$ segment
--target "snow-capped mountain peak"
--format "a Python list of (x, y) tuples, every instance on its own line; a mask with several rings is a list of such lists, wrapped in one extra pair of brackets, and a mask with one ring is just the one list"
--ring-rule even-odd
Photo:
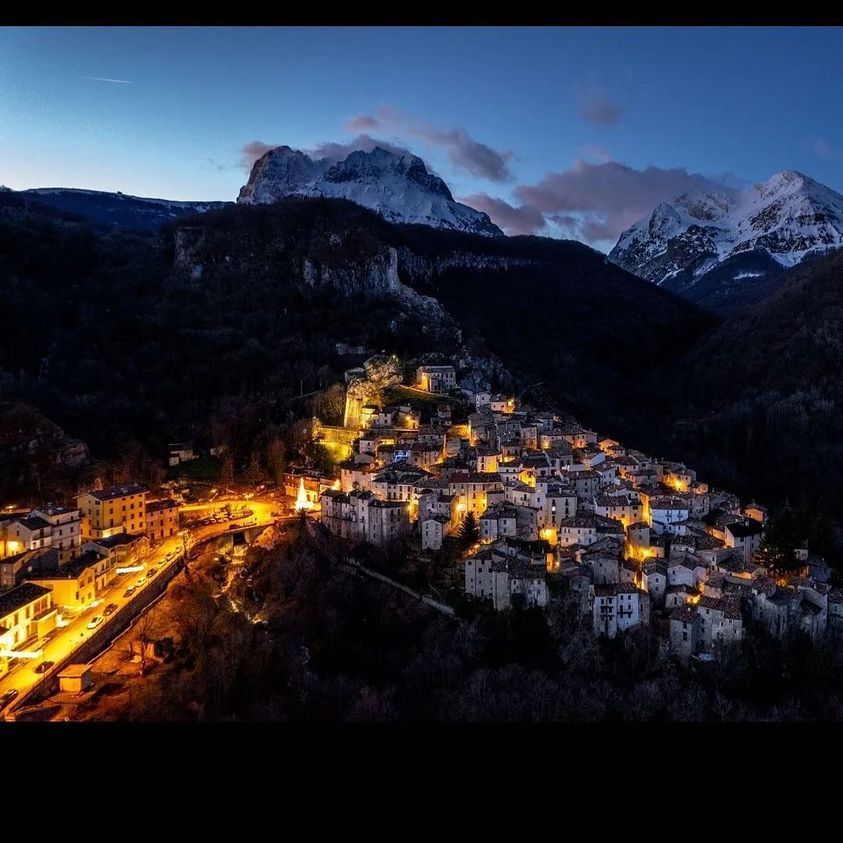
[(793, 193), (809, 185), (823, 187), (816, 182), (798, 171), (792, 170), (784, 170), (775, 174), (765, 182), (758, 183), (753, 186), (752, 190), (758, 194), (763, 200), (774, 196)]
[(623, 233), (609, 255), (611, 261), (640, 276), (679, 291), (686, 291), (727, 260), (734, 261), (743, 256), (772, 258), (782, 268), (793, 266), (806, 257), (843, 246), (843, 195), (797, 171), (785, 170), (745, 190), (728, 189), (683, 195), (671, 202), (658, 205), (649, 217), (639, 221)]
[(337, 161), (326, 158), (313, 159), (305, 153), (285, 145), (270, 150), (254, 163), (248, 182), (241, 190), (237, 202), (243, 204), (263, 204), (276, 202), (288, 196), (317, 196), (347, 199), (377, 212), (392, 222), (420, 223), (436, 227), (490, 235), (501, 235), (500, 229), (492, 223), (488, 215), (455, 201), (448, 187), (442, 179), (428, 171), (422, 159), (409, 153), (399, 153), (377, 146), (370, 151), (357, 150)]

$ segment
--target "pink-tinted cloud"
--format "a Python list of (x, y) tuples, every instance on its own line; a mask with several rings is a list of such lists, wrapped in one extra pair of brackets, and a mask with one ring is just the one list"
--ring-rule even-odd
[(493, 197), (486, 193), (478, 193), (459, 199), (459, 201), (488, 214), (494, 222), (508, 234), (532, 234), (541, 230), (545, 225), (545, 219), (542, 213), (528, 206), (514, 206), (502, 199)]
[(615, 162), (594, 164), (578, 160), (567, 171), (547, 173), (537, 184), (519, 186), (514, 192), (522, 204), (545, 214), (574, 213), (585, 217), (590, 240), (614, 238), (635, 222), (650, 213), (658, 203), (672, 200), (683, 193), (724, 188), (719, 183), (699, 174), (690, 173), (684, 168), (665, 169), (653, 166), (640, 170)]
[(269, 144), (258, 140), (254, 140), (245, 144), (242, 148), (242, 166), (246, 169), (251, 169), (252, 165), (267, 152), (272, 149), (276, 148), (277, 144)]
[[(443, 150), (454, 168), (475, 177), (501, 183), (514, 180), (509, 164), (513, 154), (508, 151), (499, 151), (471, 137), (466, 130), (458, 127), (447, 130), (440, 130), (410, 119), (388, 106), (380, 106), (375, 114), (359, 114), (346, 121), (345, 130), (358, 133), (353, 139), (344, 143), (328, 142), (321, 143), (306, 151), (311, 157), (338, 160), (350, 152), (358, 150), (369, 151), (377, 145), (402, 155), (410, 150), (398, 140), (388, 141), (372, 137), (371, 132), (388, 133), (407, 138), (418, 138), (429, 148), (438, 148)], [(260, 141), (252, 141), (243, 147), (243, 164), (247, 169), (260, 157), (273, 146)]]
[[(346, 143), (323, 142), (310, 149), (304, 150), (306, 154), (315, 159), (327, 158), (332, 161), (337, 161), (345, 157), (351, 152), (360, 150), (368, 152), (378, 145), (397, 154), (406, 154), (410, 152), (407, 148), (388, 141), (377, 139), (365, 134), (361, 134)], [(267, 152), (278, 147), (280, 144), (270, 144), (257, 140), (244, 144), (241, 151), (242, 155), (241, 162), (245, 169), (251, 169), (254, 163)]]
[(464, 129), (458, 128), (446, 131), (439, 131), (424, 127), (414, 127), (409, 132), (420, 137), (428, 146), (439, 147), (444, 149), (452, 166), (473, 176), (496, 182), (505, 182), (513, 180), (513, 176), (509, 166), (510, 152), (500, 152), (470, 137)]
[[(657, 203), (670, 201), (684, 193), (713, 190), (730, 191), (730, 186), (717, 179), (690, 172), (684, 168), (664, 168), (650, 166), (640, 170), (612, 160), (598, 160), (610, 154), (601, 147), (593, 145), (583, 149), (596, 161), (576, 160), (567, 170), (548, 173), (535, 184), (520, 185), (513, 190), (514, 201), (479, 192), (461, 199), (467, 204), (485, 212), (508, 234), (521, 234), (554, 231), (604, 247), (612, 244), (627, 227), (650, 214)], [(307, 151), (312, 157), (339, 160), (356, 150), (370, 151), (377, 145), (402, 155), (410, 151), (399, 144), (361, 133), (346, 143), (322, 143)], [(471, 155), (477, 155), (477, 147), (485, 147), (457, 129), (446, 132), (405, 124), (404, 128), (407, 134), (431, 139), (431, 143), (456, 150), (471, 147)], [(250, 164), (274, 146), (260, 141), (252, 141), (243, 147), (244, 163)], [(369, 119), (380, 131), (396, 125), (403, 119), (383, 108)], [(494, 171), (494, 157), (485, 159), (486, 172)], [(463, 158), (464, 169), (469, 166)]]
[(509, 165), (512, 155), (511, 151), (499, 151), (471, 137), (466, 130), (458, 127), (443, 131), (424, 123), (412, 120), (398, 111), (387, 106), (381, 106), (374, 115), (359, 114), (347, 121), (346, 128), (350, 131), (372, 131), (376, 130), (391, 131), (401, 136), (419, 138), (428, 148), (439, 148), (443, 150), (454, 168), (476, 177), (496, 182), (508, 182), (514, 178)]
[(493, 220), (508, 233), (536, 233), (548, 225), (571, 237), (602, 245), (615, 241), (622, 231), (651, 213), (657, 203), (670, 201), (684, 193), (711, 190), (729, 190), (724, 185), (704, 176), (689, 172), (684, 168), (665, 169), (652, 166), (640, 170), (613, 161), (594, 163), (578, 160), (567, 171), (547, 173), (537, 184), (519, 186), (513, 191), (519, 205), (481, 193), (467, 197), (464, 202), (488, 213)]
[(362, 114), (351, 118), (346, 122), (346, 130), (353, 132), (365, 132), (374, 131), (380, 128), (381, 122), (376, 117), (369, 115)]
[(407, 148), (398, 144), (381, 139), (374, 138), (367, 134), (360, 134), (346, 143), (330, 142), (323, 142), (305, 151), (309, 156), (315, 159), (327, 158), (332, 161), (338, 161), (344, 158), (350, 153), (356, 151), (362, 151), (369, 152), (377, 146), (381, 147), (396, 154), (402, 155), (411, 153)]
[(621, 109), (616, 103), (609, 99), (603, 90), (598, 87), (591, 87), (580, 94), (579, 115), (588, 122), (603, 126), (612, 126), (618, 123), (621, 116)]

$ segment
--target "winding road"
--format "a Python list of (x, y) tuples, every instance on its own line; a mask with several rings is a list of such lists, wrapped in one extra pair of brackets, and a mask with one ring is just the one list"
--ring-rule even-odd
[[(0, 711), (0, 715), (7, 716), (23, 701), (25, 696), (36, 684), (57, 671), (75, 651), (93, 636), (109, 626), (120, 616), (120, 612), (161, 576), (166, 569), (179, 562), (184, 553), (185, 543), (181, 535), (177, 534), (156, 544), (145, 558), (134, 564), (143, 566), (143, 571), (118, 575), (105, 591), (100, 593), (92, 606), (73, 616), (72, 620), (29, 648), (42, 651), (40, 658), (21, 660), (0, 681), (0, 698), (12, 689), (19, 691), (19, 696)], [(250, 509), (250, 514), (239, 518), (187, 529), (187, 541), (188, 549), (198, 543), (229, 532), (232, 526), (252, 528), (271, 525), (279, 518), (271, 514), (282, 506), (278, 501), (265, 501), (253, 498), (216, 501), (180, 507), (180, 513), (199, 511), (217, 511), (229, 506), (236, 510), (242, 508)], [(88, 624), (93, 617), (102, 615), (104, 608), (112, 602), (118, 608), (94, 629), (88, 629)], [(42, 662), (52, 662), (53, 666), (43, 674), (36, 673), (36, 669)], [(124, 592), (131, 584), (136, 586), (134, 593), (127, 597)], [(148, 578), (147, 574), (153, 568), (157, 570), (154, 576)]]

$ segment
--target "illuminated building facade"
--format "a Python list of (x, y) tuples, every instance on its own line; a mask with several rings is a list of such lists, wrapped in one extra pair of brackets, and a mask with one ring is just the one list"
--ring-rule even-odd
[(34, 583), (27, 582), (0, 594), (0, 677), (9, 670), (9, 651), (22, 649), (30, 642), (35, 641), (54, 629), (56, 625), (56, 611), (53, 605), (50, 589)]
[(454, 366), (421, 366), (417, 368), (416, 375), (416, 383), (419, 388), (429, 392), (438, 393), (445, 393), (456, 386), (456, 371)]
[(179, 528), (179, 512), (177, 503), (170, 499), (146, 502), (146, 535), (154, 542), (175, 535)]
[(77, 502), (82, 518), (82, 539), (98, 539), (121, 533), (144, 533), (146, 529), (146, 488), (136, 484), (122, 486), (114, 486), (106, 489), (89, 491), (77, 497)]

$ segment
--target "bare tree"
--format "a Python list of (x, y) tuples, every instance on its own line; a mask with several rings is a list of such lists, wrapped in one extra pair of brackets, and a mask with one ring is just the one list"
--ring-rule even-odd
[(146, 672), (148, 657), (147, 649), (149, 644), (152, 640), (150, 633), (156, 618), (156, 609), (153, 607), (141, 615), (138, 619), (135, 626), (136, 633), (134, 640), (139, 643), (140, 655), (140, 674), (143, 678)]

